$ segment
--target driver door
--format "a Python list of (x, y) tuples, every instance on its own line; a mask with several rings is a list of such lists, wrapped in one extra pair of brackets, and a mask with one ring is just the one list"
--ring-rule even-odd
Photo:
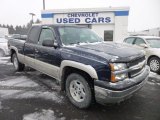
[(46, 74), (55, 78), (58, 78), (59, 69), (61, 58), (59, 50), (59, 48), (43, 46), (43, 41), (48, 40), (48, 39), (51, 40), (55, 41), (55, 35), (53, 29), (49, 28), (50, 27), (45, 27), (44, 29), (43, 27), (39, 38), (38, 44), (35, 47), (35, 65), (36, 69), (37, 69), (42, 72)]

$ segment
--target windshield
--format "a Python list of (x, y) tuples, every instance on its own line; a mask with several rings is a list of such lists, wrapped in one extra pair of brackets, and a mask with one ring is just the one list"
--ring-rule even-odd
[(88, 43), (101, 42), (102, 40), (99, 36), (94, 33), (94, 32), (87, 28), (73, 27), (61, 27), (57, 30), (59, 30), (60, 36), (61, 39), (63, 44), (65, 45), (69, 45), (83, 43)]
[(160, 39), (146, 39), (150, 46), (150, 47), (155, 48), (160, 48)]

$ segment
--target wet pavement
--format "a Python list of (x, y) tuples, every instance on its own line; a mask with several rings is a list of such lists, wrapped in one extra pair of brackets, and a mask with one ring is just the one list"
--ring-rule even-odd
[(143, 88), (128, 100), (125, 101), (119, 104), (109, 105), (104, 106), (97, 104), (93, 104), (89, 109), (85, 110), (81, 110), (74, 107), (68, 100), (64, 93), (60, 91), (60, 87), (57, 85), (55, 80), (39, 72), (33, 70), (27, 67), (24, 72), (15, 72), (13, 67), (11, 63), (9, 62), (9, 58), (0, 58), (0, 120), (160, 120), (160, 75), (154, 74), (156, 73), (151, 73), (149, 79)]

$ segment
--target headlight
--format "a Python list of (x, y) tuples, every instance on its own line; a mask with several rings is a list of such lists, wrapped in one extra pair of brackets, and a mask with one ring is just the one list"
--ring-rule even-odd
[(116, 71), (123, 70), (127, 68), (126, 64), (122, 63), (114, 63), (112, 64), (111, 65), (111, 69), (112, 71)]
[(115, 75), (115, 80), (119, 81), (123, 80), (128, 77), (127, 73), (122, 73), (124, 74), (119, 74)]
[(128, 73), (124, 72), (126, 73), (122, 72), (118, 72), (124, 70), (128, 69), (127, 68), (127, 65), (124, 63), (112, 63), (111, 65), (110, 63), (111, 69), (111, 82), (117, 82), (123, 80), (128, 77)]

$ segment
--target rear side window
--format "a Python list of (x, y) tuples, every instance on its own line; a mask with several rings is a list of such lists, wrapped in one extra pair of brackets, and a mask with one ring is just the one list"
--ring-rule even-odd
[(29, 33), (28, 40), (29, 43), (37, 43), (38, 41), (38, 39), (40, 31), (40, 27), (38, 26), (33, 26), (30, 31)]
[(133, 44), (133, 43), (135, 39), (136, 38), (127, 38), (126, 37), (125, 42), (129, 44)]

